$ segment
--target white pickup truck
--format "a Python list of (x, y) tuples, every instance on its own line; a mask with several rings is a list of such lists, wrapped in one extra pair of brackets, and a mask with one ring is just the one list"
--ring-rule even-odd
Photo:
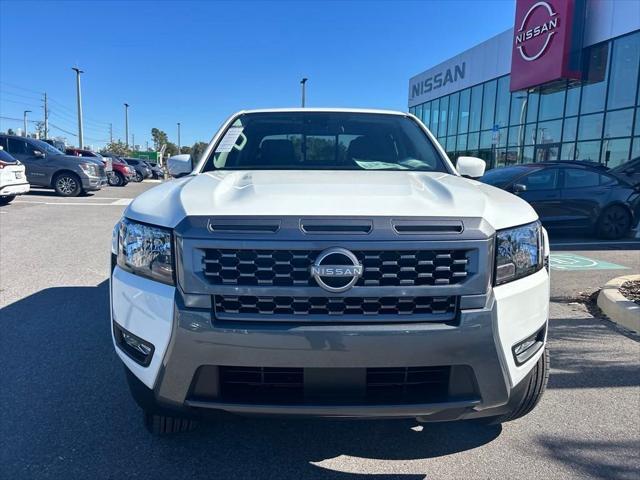
[(462, 156), (454, 167), (434, 137), (416, 117), (401, 112), (337, 109), (288, 109), (239, 112), (231, 117), (214, 137), (197, 165), (179, 157), (168, 165), (176, 179), (153, 188), (133, 200), (115, 228), (112, 243), (111, 308), (114, 349), (124, 363), (130, 388), (152, 433), (186, 431), (211, 412), (246, 414), (338, 417), (415, 418), (423, 422), (476, 419), (495, 424), (521, 417), (533, 409), (545, 389), (548, 373), (546, 344), (549, 303), (548, 239), (533, 209), (519, 197), (473, 180), (484, 173), (484, 161)]

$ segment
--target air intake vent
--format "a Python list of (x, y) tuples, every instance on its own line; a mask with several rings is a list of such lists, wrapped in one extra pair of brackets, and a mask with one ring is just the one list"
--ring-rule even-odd
[(462, 222), (456, 221), (444, 221), (430, 222), (406, 220), (393, 220), (392, 224), (395, 232), (399, 234), (461, 234), (464, 228)]
[(371, 232), (373, 228), (372, 222), (369, 220), (356, 220), (350, 219), (330, 220), (319, 220), (303, 219), (300, 223), (300, 228), (304, 233), (313, 234), (367, 234)]
[(280, 222), (276, 220), (246, 219), (221, 219), (223, 218), (209, 220), (207, 226), (208, 230), (213, 233), (276, 233), (280, 228)]

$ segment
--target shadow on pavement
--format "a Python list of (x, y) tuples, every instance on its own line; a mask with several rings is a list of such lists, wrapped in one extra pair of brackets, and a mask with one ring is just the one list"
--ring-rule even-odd
[[(632, 480), (638, 478), (637, 466), (635, 467), (630, 464), (629, 459), (637, 458), (639, 446), (637, 441), (609, 441), (579, 440), (552, 438), (543, 438), (537, 440), (547, 451), (548, 456), (569, 466), (577, 475), (592, 478), (605, 478), (611, 480)], [(598, 457), (598, 461), (593, 460)]]
[[(548, 388), (595, 388), (626, 387), (640, 385), (640, 370), (637, 358), (631, 358), (611, 357), (609, 344), (621, 336), (619, 332), (600, 321), (592, 318), (582, 319), (559, 319), (551, 321), (549, 331), (551, 363), (552, 373), (549, 378)], [(562, 348), (553, 348), (557, 343), (562, 343)]]
[[(40, 189), (37, 187), (33, 187), (30, 191), (24, 195), (25, 198), (30, 196), (41, 197), (53, 197), (61, 199), (70, 198), (74, 197), (63, 197), (59, 195), (52, 189)], [(90, 197), (94, 196), (94, 192), (84, 192), (79, 195), (79, 197)]]
[[(314, 463), (344, 455), (372, 459), (406, 460), (438, 457), (477, 448), (496, 439), (501, 433), (501, 427), (484, 427), (470, 423), (425, 425), (421, 432), (414, 421), (322, 421), (249, 418), (234, 417), (207, 424), (194, 433), (170, 437), (153, 437), (144, 430), (140, 412), (128, 393), (121, 363), (112, 349), (108, 312), (108, 285), (106, 281), (95, 287), (63, 287), (46, 289), (0, 309), (0, 362), (1, 368), (0, 409), (0, 464), (5, 478), (108, 478), (124, 477), (157, 478), (320, 478), (355, 479), (365, 475), (335, 471)], [(373, 475), (381, 479), (391, 478), (422, 479), (425, 475)]]

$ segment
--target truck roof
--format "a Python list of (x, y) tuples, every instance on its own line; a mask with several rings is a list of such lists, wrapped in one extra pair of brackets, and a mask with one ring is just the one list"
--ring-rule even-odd
[(357, 113), (385, 114), (394, 115), (407, 116), (408, 112), (403, 112), (391, 110), (377, 109), (351, 108), (324, 108), (306, 107), (304, 108), (282, 108), (260, 109), (252, 109), (242, 110), (236, 113), (236, 115), (250, 113), (269, 113), (292, 112), (324, 112)]

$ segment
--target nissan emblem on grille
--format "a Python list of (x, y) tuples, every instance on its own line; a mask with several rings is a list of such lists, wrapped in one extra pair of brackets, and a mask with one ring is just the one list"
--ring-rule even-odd
[(334, 293), (344, 292), (354, 286), (362, 275), (363, 271), (363, 267), (356, 256), (351, 251), (338, 247), (334, 247), (321, 252), (309, 269), (311, 274), (319, 286), (328, 291)]

